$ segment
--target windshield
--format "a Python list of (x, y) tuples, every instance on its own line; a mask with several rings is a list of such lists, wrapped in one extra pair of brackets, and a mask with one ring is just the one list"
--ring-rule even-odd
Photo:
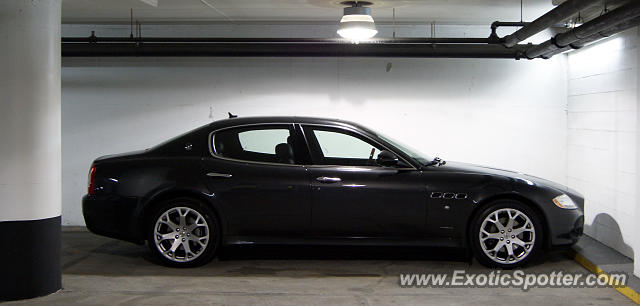
[(376, 135), (380, 138), (389, 143), (406, 154), (413, 159), (417, 161), (423, 165), (427, 165), (435, 159), (419, 151), (397, 141), (387, 136), (383, 135), (376, 131)]

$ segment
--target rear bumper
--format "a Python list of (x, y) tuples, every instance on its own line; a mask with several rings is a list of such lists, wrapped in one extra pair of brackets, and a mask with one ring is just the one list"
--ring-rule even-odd
[(144, 238), (139, 233), (134, 213), (136, 205), (134, 200), (130, 200), (109, 196), (84, 195), (82, 202), (82, 209), (85, 222), (87, 229), (98, 235), (124, 240), (140, 244), (144, 242)]

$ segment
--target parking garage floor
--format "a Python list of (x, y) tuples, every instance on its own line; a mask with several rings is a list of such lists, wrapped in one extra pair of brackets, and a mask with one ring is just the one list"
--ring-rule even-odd
[[(146, 247), (97, 236), (85, 231), (67, 231), (62, 234), (62, 255), (63, 291), (44, 297), (17, 302), (17, 304), (66, 305), (73, 303), (86, 305), (145, 304), (276, 304), (280, 305), (339, 304), (381, 305), (394, 304), (511, 304), (526, 305), (577, 304), (633, 304), (627, 298), (612, 288), (533, 288), (526, 292), (517, 288), (403, 288), (399, 286), (399, 273), (449, 272), (456, 269), (464, 269), (471, 272), (480, 272), (489, 270), (476, 263), (466, 263), (464, 253), (457, 250), (414, 248), (280, 247), (243, 247), (225, 248), (220, 258), (203, 267), (188, 269), (168, 268), (154, 264)], [(568, 251), (554, 251), (538, 262), (527, 267), (524, 271), (540, 273), (556, 270), (585, 272), (584, 268), (572, 260)]]

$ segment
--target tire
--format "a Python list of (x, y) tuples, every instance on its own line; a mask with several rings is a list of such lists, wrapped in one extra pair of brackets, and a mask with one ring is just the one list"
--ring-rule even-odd
[(175, 198), (163, 202), (155, 209), (148, 221), (146, 228), (148, 245), (155, 258), (159, 260), (162, 265), (181, 268), (201, 266), (211, 261), (214, 257), (220, 241), (220, 228), (218, 220), (212, 210), (201, 202), (191, 198)]
[(479, 212), (472, 221), (469, 234), (471, 247), (476, 258), (480, 263), (488, 267), (494, 268), (511, 269), (523, 266), (535, 258), (542, 247), (544, 239), (543, 227), (540, 216), (530, 207), (514, 200), (499, 200), (490, 204)]

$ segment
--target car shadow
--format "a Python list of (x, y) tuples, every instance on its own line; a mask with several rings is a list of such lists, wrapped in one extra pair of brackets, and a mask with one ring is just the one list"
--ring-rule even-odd
[(277, 259), (302, 260), (419, 260), (448, 261), (468, 261), (466, 253), (463, 249), (435, 247), (414, 247), (374, 246), (298, 246), (280, 245), (258, 246), (244, 246), (226, 246), (222, 248), (218, 257), (220, 261), (233, 260), (255, 260), (260, 259), (264, 260)]
[[(459, 269), (485, 271), (489, 269), (470, 259), (464, 249), (436, 247), (310, 246), (261, 246), (247, 245), (222, 247), (217, 258), (212, 262), (200, 267), (191, 269), (181, 269), (162, 266), (146, 247), (86, 233), (64, 233), (62, 238), (62, 270), (65, 275), (141, 276), (177, 276), (202, 277), (221, 276), (225, 277), (268, 276), (303, 277), (342, 276), (396, 276), (400, 273), (431, 273), (436, 271), (446, 273)], [(567, 260), (571, 260), (570, 250), (561, 249), (543, 253), (537, 260), (527, 265), (526, 269), (543, 269), (563, 266)]]

